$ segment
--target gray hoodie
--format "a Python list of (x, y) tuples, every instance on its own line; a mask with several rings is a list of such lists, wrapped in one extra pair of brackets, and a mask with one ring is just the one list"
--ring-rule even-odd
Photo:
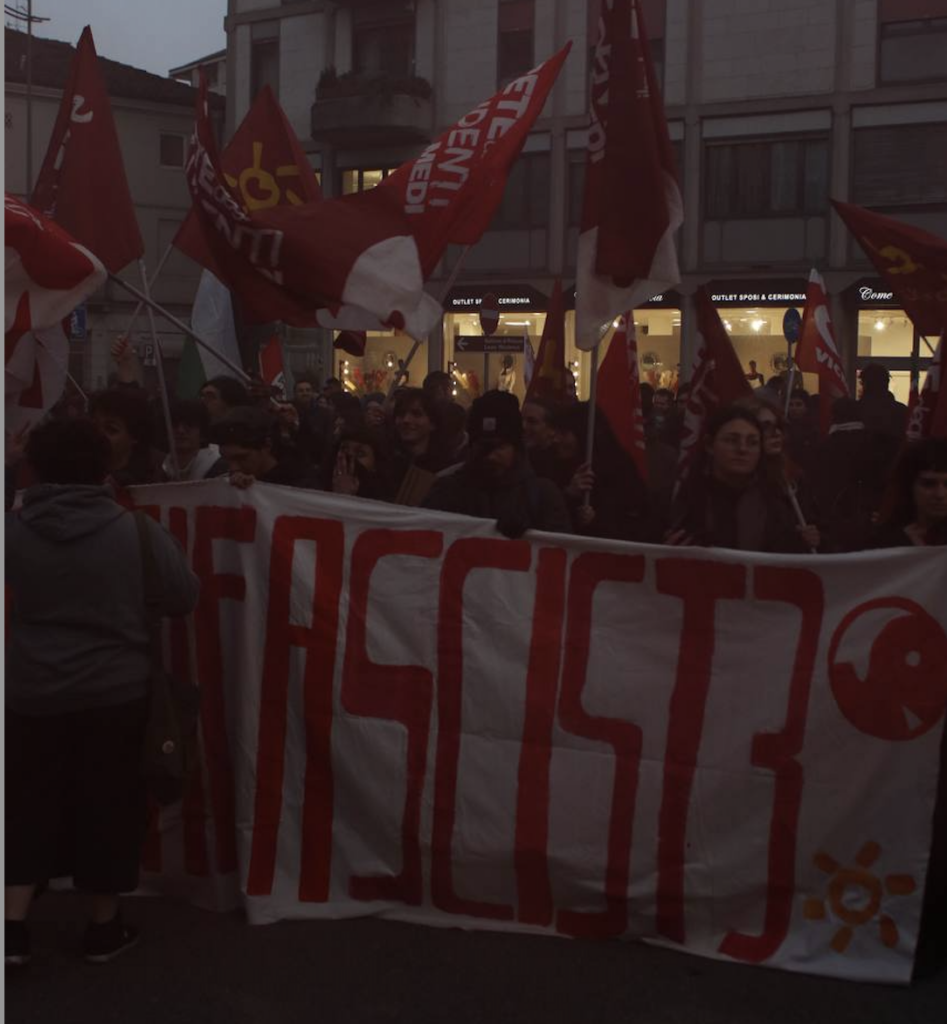
[[(115, 502), (108, 487), (42, 485), (26, 490), (21, 511), (7, 514), (5, 547), (8, 614), (6, 673), (6, 705), (17, 714), (48, 715), (125, 703), (145, 696), (151, 666), (149, 634), (145, 613), (139, 538), (134, 516)], [(163, 598), (163, 615), (184, 615), (194, 609), (200, 586), (176, 540), (156, 522), (147, 520)]]

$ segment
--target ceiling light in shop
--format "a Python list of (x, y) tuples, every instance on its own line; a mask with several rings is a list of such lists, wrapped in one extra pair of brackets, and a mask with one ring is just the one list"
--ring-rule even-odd
[(760, 319), (756, 319), (752, 321), (751, 326), (754, 332), (759, 333), (765, 324), (765, 321)]
[(886, 330), (886, 324), (880, 319), (875, 322), (874, 327), (875, 330), (880, 332)]
[(726, 330), (731, 333), (733, 329), (732, 324), (729, 320), (724, 320), (723, 322)]
[(530, 321), (505, 321), (504, 326), (517, 327), (530, 326)]

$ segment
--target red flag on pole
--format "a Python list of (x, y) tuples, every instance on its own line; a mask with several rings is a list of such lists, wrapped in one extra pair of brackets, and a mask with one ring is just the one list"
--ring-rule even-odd
[(318, 308), (327, 307), (334, 316), (344, 305), (357, 307), (382, 323), (418, 338), (425, 336), (442, 317), (441, 306), (424, 291), (419, 252), (405, 217), (390, 193), (377, 189), (332, 200), (251, 211), (224, 178), (207, 114), (206, 84), (202, 80), (198, 98), (195, 131), (185, 171), (199, 225), (226, 284), (239, 294), (248, 322), (284, 321), (298, 324), (300, 310), (307, 311), (309, 321)]
[(644, 418), (641, 401), (637, 340), (633, 320), (633, 312), (629, 311), (620, 320), (605, 357), (598, 371), (596, 403), (622, 447), (633, 460), (642, 480), (647, 482), (648, 474)]
[(820, 410), (820, 425), (823, 434), (827, 434), (831, 423), (831, 405), (836, 399), (849, 396), (850, 392), (842, 367), (832, 325), (824, 282), (817, 270), (813, 269), (810, 274), (805, 308), (795, 355), (795, 363), (803, 371), (817, 374), (819, 378)]
[[(220, 157), (220, 165), (227, 184), (238, 192), (247, 209), (251, 211), (271, 209), (278, 206), (294, 207), (322, 200), (322, 194), (313, 170), (287, 118), (268, 84), (261, 91)], [(199, 226), (195, 212), (191, 209), (172, 243), (179, 249), (220, 278)]]
[(912, 390), (912, 400), (909, 410), (907, 433), (907, 441), (919, 441), (929, 437), (947, 438), (947, 390), (943, 386), (944, 335), (942, 335), (929, 368), (925, 382), (920, 394)]
[(544, 325), (543, 332), (524, 403), (533, 400), (538, 400), (563, 404), (573, 400), (567, 382), (565, 351), (565, 310), (561, 279), (556, 279)]
[(674, 235), (683, 220), (683, 206), (662, 102), (650, 54), (640, 0), (598, 0), (601, 4), (598, 35), (593, 58), (590, 127), (584, 198), (578, 253), (576, 295), (576, 344), (587, 351), (599, 344), (602, 328), (625, 310), (637, 308), (654, 295), (680, 282)]
[(920, 333), (929, 338), (939, 338), (947, 327), (947, 241), (918, 228), (860, 207), (832, 200), (834, 207), (878, 271), (886, 281)]
[(675, 490), (679, 488), (687, 477), (699, 452), (706, 422), (714, 411), (742, 397), (752, 395), (752, 390), (724, 326), (705, 287), (700, 287), (695, 296), (699, 345), (694, 367), (689, 381), (690, 389), (686, 403)]
[(260, 352), (260, 363), (261, 375), (265, 383), (271, 387), (278, 388), (280, 393), (285, 395), (285, 374), (281, 343), (278, 335), (273, 334)]
[(31, 200), (34, 207), (55, 221), (99, 258), (109, 271), (115, 273), (144, 254), (144, 246), (135, 215), (109, 99), (97, 60), (91, 29), (87, 25), (81, 35), (43, 164)]
[(414, 160), (402, 165), (379, 186), (383, 191), (393, 193), (403, 209), (418, 245), (426, 279), (434, 271), (448, 244), (474, 245), (488, 228), (502, 200), (507, 177), (545, 103), (571, 48), (571, 43), (553, 57), (514, 81), (463, 117)]

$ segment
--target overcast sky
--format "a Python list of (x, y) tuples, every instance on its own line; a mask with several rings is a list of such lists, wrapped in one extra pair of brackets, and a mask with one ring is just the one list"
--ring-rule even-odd
[[(69, 42), (75, 45), (85, 24), (91, 25), (97, 51), (101, 56), (166, 76), (169, 70), (227, 46), (223, 24), (228, 0), (33, 0), (33, 16), (49, 17), (50, 21), (33, 27), (36, 35)], [(8, 5), (26, 10), (26, 0), (4, 0)], [(5, 19), (10, 26), (18, 23)]]

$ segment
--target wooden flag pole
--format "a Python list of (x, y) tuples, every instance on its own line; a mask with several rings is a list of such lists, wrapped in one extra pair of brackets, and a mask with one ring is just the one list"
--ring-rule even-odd
[(178, 329), (182, 333), (191, 338), (198, 344), (231, 370), (236, 378), (246, 383), (251, 383), (251, 378), (243, 369), (220, 353), (182, 321), (176, 317), (137, 288), (116, 275), (109, 272), (108, 277), (117, 285), (139, 299), (141, 303), (161, 316)]
[[(180, 466), (174, 443), (174, 434), (167, 386), (164, 369), (164, 353), (157, 333), (153, 310), (149, 303), (147, 310), (150, 331), (155, 349), (162, 408), (166, 426), (169, 450), (175, 479), (180, 480)], [(149, 281), (144, 258), (140, 258), (138, 262), (143, 288), (146, 298), (150, 299)]]
[[(405, 360), (399, 361), (399, 365), (392, 382), (387, 393), (386, 400), (389, 400), (399, 385), (402, 377), (419, 349), (422, 340), (416, 339)], [(440, 303), (442, 307), (457, 278), (470, 248), (469, 244), (463, 248), (442, 292)]]

